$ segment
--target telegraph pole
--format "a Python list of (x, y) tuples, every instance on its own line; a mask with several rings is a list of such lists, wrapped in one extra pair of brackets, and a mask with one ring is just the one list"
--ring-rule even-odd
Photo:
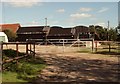
[(45, 27), (47, 27), (47, 18), (45, 18)]
[(108, 23), (108, 42), (110, 40), (109, 37), (109, 20)]
[(108, 20), (108, 37), (109, 49), (109, 53), (110, 51), (110, 41), (109, 43), (110, 39), (110, 35), (109, 37), (110, 33), (109, 35), (109, 28), (110, 30), (109, 26), (110, 22)]
[[(45, 45), (47, 45), (47, 34), (45, 34)], [(45, 18), (45, 28), (47, 28), (47, 18)]]

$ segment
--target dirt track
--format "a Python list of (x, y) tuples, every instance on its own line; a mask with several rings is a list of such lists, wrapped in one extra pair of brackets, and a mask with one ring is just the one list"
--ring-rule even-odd
[[(97, 54), (79, 53), (75, 52), (77, 51), (77, 48), (69, 48), (64, 50), (64, 53), (63, 51), (63, 47), (47, 46), (36, 46), (36, 51), (37, 55), (36, 56), (43, 58), (46, 62), (48, 66), (43, 70), (42, 70), (38, 76), (38, 78), (35, 82), (39, 84), (41, 82), (71, 82), (69, 81), (76, 82), (89, 82), (93, 81), (102, 82), (117, 82), (118, 80), (118, 57), (114, 56), (104, 55)], [(24, 51), (25, 49), (26, 48), (22, 46), (20, 47), (21, 51)], [(14, 47), (12, 46), (11, 46), (12, 48)]]
[[(45, 48), (45, 51), (47, 52), (42, 52), (42, 50), (40, 49), (38, 49), (38, 55), (36, 56), (42, 57), (46, 62), (48, 66), (38, 75), (38, 80), (36, 80), (37, 83), (42, 82), (71, 82), (69, 81), (76, 82), (89, 82), (93, 81), (102, 82), (117, 82), (118, 80), (118, 57), (114, 56), (107, 55), (95, 54), (83, 53), (79, 53), (75, 52), (75, 48), (73, 52), (72, 49), (70, 50), (68, 52), (66, 48), (66, 52), (57, 52), (57, 50), (55, 51), (53, 47), (47, 46), (50, 48)], [(51, 51), (47, 51), (50, 49)], [(51, 50), (52, 48), (53, 50)]]
[[(118, 81), (118, 70), (117, 59), (110, 60), (109, 59), (112, 58), (116, 58), (114, 57), (108, 57), (108, 59), (103, 60), (102, 55), (98, 55), (98, 56), (92, 54), (78, 53), (75, 54), (71, 53), (69, 53), (64, 54), (42, 54), (37, 56), (44, 58), (48, 65), (48, 67), (42, 71), (38, 78), (39, 79), (35, 82), (42, 82), (46, 81), (51, 82), (68, 82), (70, 81), (85, 82), (95, 81), (100, 82), (114, 82)], [(105, 56), (103, 57), (105, 58)], [(114, 61), (116, 60), (116, 62)], [(102, 57), (99, 57), (100, 56)]]

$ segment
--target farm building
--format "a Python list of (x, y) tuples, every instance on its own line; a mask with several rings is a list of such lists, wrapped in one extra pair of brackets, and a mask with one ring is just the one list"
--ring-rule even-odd
[(18, 35), (17, 41), (26, 41), (28, 39), (76, 39), (80, 38), (78, 39), (85, 38), (90, 38), (89, 33), (89, 28), (84, 26), (78, 26), (71, 28), (64, 28), (57, 26), (49, 27), (48, 25), (47, 27), (43, 26), (30, 26), (32, 27), (28, 26), (30, 27), (20, 27), (17, 31), (17, 37)]
[(74, 39), (89, 38), (90, 38), (90, 31), (88, 27), (84, 26), (78, 26), (74, 27), (72, 31), (74, 36)]
[(73, 34), (71, 32), (71, 28), (64, 28), (56, 26), (52, 26), (54, 27), (50, 27), (50, 30), (47, 36), (48, 39), (73, 39)]
[(64, 28), (56, 26), (52, 26), (54, 27), (51, 27), (49, 33), (47, 37), (51, 39), (76, 39), (80, 38), (78, 39), (83, 38), (90, 38), (90, 32), (88, 27), (84, 26), (78, 26), (71, 28)]
[(15, 24), (2, 24), (0, 25), (1, 31), (7, 30), (11, 30), (12, 32), (16, 33), (20, 26), (21, 25), (17, 23)]
[(8, 38), (6, 34), (4, 32), (0, 32), (0, 43), (1, 41), (4, 42), (8, 42)]
[[(47, 31), (46, 32), (46, 27), (42, 26), (30, 26), (28, 27), (20, 27), (17, 32), (17, 37), (18, 35), (17, 41), (26, 41), (28, 39), (45, 39)], [(47, 27), (48, 29), (50, 28), (48, 27)]]

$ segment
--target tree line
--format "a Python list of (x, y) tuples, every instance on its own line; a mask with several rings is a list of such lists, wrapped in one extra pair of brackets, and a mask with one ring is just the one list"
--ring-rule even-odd
[(104, 40), (109, 41), (120, 41), (120, 35), (118, 31), (119, 28), (118, 27), (114, 28), (105, 28), (101, 26), (96, 25), (98, 26), (91, 25), (89, 26), (90, 32), (92, 36), (95, 40), (106, 41)]

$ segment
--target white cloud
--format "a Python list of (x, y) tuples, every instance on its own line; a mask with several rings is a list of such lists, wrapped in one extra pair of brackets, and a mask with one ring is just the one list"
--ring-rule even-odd
[(103, 8), (105, 7), (101, 8), (98, 12), (98, 13), (102, 13), (108, 11), (110, 9), (108, 8)]
[(12, 5), (14, 7), (30, 7), (38, 4), (38, 2), (42, 1), (40, 0), (18, 0), (20, 1), (16, 0), (4, 0), (4, 2), (8, 2), (8, 4)]
[(103, 22), (98, 23), (94, 24), (97, 25), (105, 27), (107, 25)]
[(28, 22), (21, 25), (23, 26), (36, 26), (40, 25), (40, 23), (36, 21), (31, 21), (33, 22)]
[(57, 12), (62, 13), (66, 12), (65, 11), (65, 9), (58, 9)]
[(91, 14), (83, 13), (73, 13), (75, 14), (71, 14), (70, 17), (75, 18), (79, 18), (77, 19), (82, 18), (88, 18), (92, 16)]
[(49, 24), (52, 25), (56, 25), (60, 22), (58, 21), (50, 21)]
[(88, 12), (92, 10), (92, 8), (80, 8), (80, 11), (84, 12)]

